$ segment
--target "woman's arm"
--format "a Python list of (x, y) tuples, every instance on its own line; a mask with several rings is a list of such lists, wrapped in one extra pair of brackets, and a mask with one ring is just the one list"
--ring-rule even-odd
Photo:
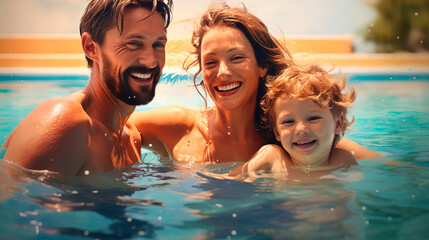
[(181, 107), (172, 106), (134, 113), (129, 118), (128, 122), (137, 128), (141, 137), (142, 147), (152, 151), (162, 158), (169, 157), (169, 148), (175, 145), (195, 124), (195, 110), (188, 109)]
[(383, 156), (379, 154), (360, 145), (353, 141), (346, 138), (342, 138), (338, 144), (337, 147), (339, 148), (343, 148), (353, 153), (355, 158), (357, 159), (374, 158)]

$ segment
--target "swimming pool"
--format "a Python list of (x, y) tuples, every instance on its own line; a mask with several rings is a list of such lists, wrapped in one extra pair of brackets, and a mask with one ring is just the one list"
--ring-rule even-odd
[[(364, 176), (360, 181), (331, 180), (315, 184), (292, 184), (269, 178), (261, 178), (251, 184), (210, 178), (198, 173), (198, 169), (214, 172), (225, 172), (234, 167), (234, 163), (199, 165), (182, 165), (162, 164), (151, 154), (144, 153), (143, 163), (105, 173), (82, 177), (63, 177), (43, 172), (30, 172), (3, 161), (0, 170), (0, 230), (2, 239), (85, 239), (89, 238), (108, 239), (150, 238), (159, 239), (255, 239), (424, 239), (429, 233), (426, 224), (429, 220), (429, 105), (429, 75), (412, 73), (396, 74), (351, 74), (350, 82), (356, 88), (358, 95), (354, 110), (355, 121), (346, 137), (387, 156), (383, 158), (359, 160), (360, 167), (338, 170), (333, 174), (346, 180), (358, 175)], [(27, 114), (44, 100), (67, 95), (84, 87), (89, 79), (86, 75), (4, 75), (0, 76), (0, 144), (4, 141), (11, 131)], [(203, 106), (188, 76), (165, 74), (158, 87), (154, 101), (148, 105), (138, 107), (137, 111), (173, 104), (196, 108)]]

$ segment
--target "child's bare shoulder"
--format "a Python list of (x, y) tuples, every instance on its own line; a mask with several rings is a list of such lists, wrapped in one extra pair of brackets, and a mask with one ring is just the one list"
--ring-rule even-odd
[(265, 154), (277, 157), (281, 157), (284, 155), (286, 155), (286, 153), (283, 148), (275, 144), (268, 144), (263, 146), (257, 151), (256, 155), (262, 154), (266, 155)]
[(347, 164), (354, 165), (358, 165), (358, 164), (355, 157), (354, 156), (351, 152), (345, 149), (341, 148), (333, 148), (331, 152), (330, 161), (330, 165), (338, 165)]

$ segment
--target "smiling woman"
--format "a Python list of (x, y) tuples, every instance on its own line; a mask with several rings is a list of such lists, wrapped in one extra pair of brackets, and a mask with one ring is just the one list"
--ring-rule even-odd
[(196, 61), (189, 63), (188, 68), (195, 66), (199, 67), (194, 79), (202, 72), (204, 90), (208, 92), (216, 107), (202, 110), (194, 110), (181, 107), (167, 107), (133, 114), (129, 121), (137, 126), (141, 135), (143, 146), (156, 152), (159, 156), (185, 162), (213, 162), (246, 161), (263, 145), (270, 140), (265, 137), (263, 129), (258, 127), (259, 119), (258, 109), (260, 99), (265, 93), (265, 78), (267, 74), (275, 75), (292, 63), (289, 52), (280, 45), (268, 32), (267, 28), (258, 18), (242, 9), (218, 5), (205, 12), (193, 34), (192, 40)]

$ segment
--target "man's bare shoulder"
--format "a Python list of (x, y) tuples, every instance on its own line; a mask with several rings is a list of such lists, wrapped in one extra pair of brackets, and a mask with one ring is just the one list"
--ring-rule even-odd
[(46, 169), (61, 172), (74, 172), (79, 170), (83, 156), (87, 154), (88, 136), (91, 121), (79, 102), (66, 99), (53, 99), (45, 102), (40, 105), (29, 114), (13, 131), (3, 146), (7, 148), (4, 158), (15, 162), (27, 168), (36, 169)]

